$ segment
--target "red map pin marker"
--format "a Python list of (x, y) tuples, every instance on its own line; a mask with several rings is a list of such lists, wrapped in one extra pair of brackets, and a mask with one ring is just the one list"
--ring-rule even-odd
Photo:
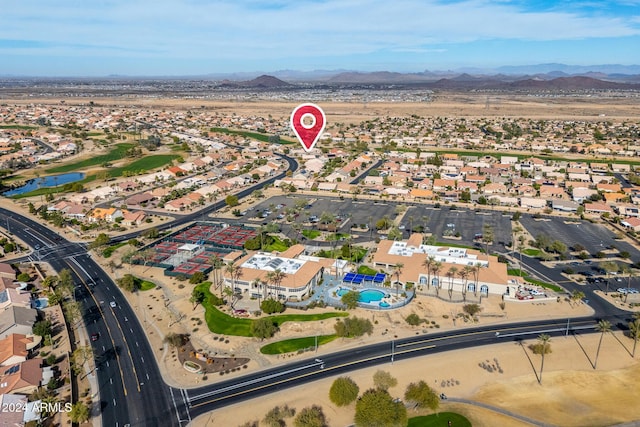
[(310, 152), (314, 148), (322, 133), (325, 127), (326, 121), (325, 115), (322, 109), (316, 105), (310, 104), (302, 104), (295, 108), (291, 116), (291, 126), (306, 152)]

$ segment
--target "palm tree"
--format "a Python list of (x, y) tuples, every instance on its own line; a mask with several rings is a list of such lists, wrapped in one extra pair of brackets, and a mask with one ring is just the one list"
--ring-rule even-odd
[(494, 232), (493, 228), (489, 225), (485, 224), (483, 227), (483, 235), (482, 240), (484, 244), (485, 242), (485, 248), (487, 256), (489, 256), (489, 248), (488, 250), (489, 245), (493, 243), (494, 236)]
[(402, 272), (404, 265), (403, 263), (396, 263), (394, 266), (394, 273), (396, 276), (396, 295), (400, 294), (399, 293), (399, 286), (400, 282), (399, 281), (399, 277)]
[(237, 279), (241, 276), (242, 272), (242, 271), (239, 265), (236, 265), (231, 261), (226, 264), (225, 269), (231, 279), (232, 285), (232, 292), (235, 292), (235, 284)]
[(472, 267), (468, 265), (465, 265), (462, 270), (458, 273), (463, 282), (463, 295), (465, 302), (466, 300), (467, 288), (467, 280), (470, 275), (472, 272)]
[(630, 322), (629, 323), (630, 336), (634, 341), (632, 355), (635, 359), (636, 343), (640, 340), (640, 319), (635, 319), (634, 321)]
[[(621, 267), (621, 271), (623, 274), (627, 274), (628, 280), (627, 285), (627, 289), (631, 288), (631, 281), (633, 276), (635, 276), (634, 271), (632, 268), (625, 264)], [(629, 294), (628, 290), (627, 292), (625, 292), (625, 297), (624, 302), (627, 303), (627, 299)]]
[[(216, 254), (215, 254), (208, 259), (208, 264), (212, 266), (213, 280), (214, 288), (221, 287), (221, 281), (218, 273), (224, 264), (223, 260)], [(222, 298), (222, 287), (220, 295)]]
[(272, 283), (276, 289), (275, 296), (276, 294), (276, 300), (278, 295), (277, 293), (277, 289), (286, 276), (286, 273), (285, 273), (278, 269), (275, 270), (270, 272), (266, 274), (267, 283)]
[(618, 264), (612, 261), (604, 261), (606, 262), (601, 262), (599, 265), (600, 269), (604, 270), (606, 274), (606, 287), (605, 294), (609, 295), (608, 294), (610, 277), (611, 273), (619, 271), (618, 270)]
[(471, 268), (471, 272), (473, 276), (474, 280), (475, 288), (474, 294), (478, 295), (477, 294), (477, 292), (479, 287), (478, 285), (480, 269), (483, 267), (480, 263), (475, 263)]
[(227, 286), (225, 286), (223, 290), (223, 292), (224, 296), (228, 297), (229, 305), (231, 307), (233, 307), (233, 299), (234, 291), (231, 287)]
[(432, 267), (432, 269), (433, 273), (437, 280), (436, 291), (436, 295), (439, 296), (439, 290), (441, 287), (440, 279), (439, 277), (439, 273), (442, 267), (442, 263), (438, 261), (436, 261)]
[(540, 344), (541, 350), (541, 367), (539, 376), (538, 381), (540, 385), (542, 381), (542, 376), (544, 364), (545, 356), (549, 348), (549, 343), (551, 339), (551, 337), (547, 334), (543, 334), (539, 335), (538, 340)]
[(596, 327), (596, 331), (601, 332), (601, 335), (598, 346), (594, 365), (593, 365), (595, 370), (597, 365), (600, 350), (602, 341), (603, 338), (605, 333), (607, 333), (611, 332), (611, 327), (612, 329), (611, 323), (607, 320), (601, 320), (597, 323)]
[(422, 266), (426, 267), (427, 271), (428, 279), (427, 281), (428, 289), (430, 288), (431, 280), (431, 273), (435, 263), (435, 258), (432, 256), (428, 256), (423, 262)]
[(446, 274), (449, 279), (449, 290), (448, 288), (450, 299), (452, 298), (453, 284), (453, 279), (456, 275), (458, 270), (458, 268), (454, 266), (450, 267)]
[(428, 217), (430, 216), (422, 216), (423, 228), (422, 232), (425, 233), (426, 233), (428, 226), (427, 227), (430, 218)]
[(260, 287), (262, 283), (261, 279), (259, 278), (255, 278), (251, 283), (251, 285), (250, 286), (252, 290), (255, 289), (259, 292), (257, 292), (258, 296), (258, 305), (260, 305)]
[(518, 238), (518, 243), (517, 248), (519, 255), (519, 261), (520, 259), (519, 266), (519, 275), (522, 276), (522, 251), (523, 251), (525, 247), (525, 243), (526, 239), (524, 235), (519, 235)]
[(584, 292), (578, 290), (574, 290), (571, 295), (570, 300), (574, 303), (578, 303), (576, 302), (582, 300), (585, 296)]

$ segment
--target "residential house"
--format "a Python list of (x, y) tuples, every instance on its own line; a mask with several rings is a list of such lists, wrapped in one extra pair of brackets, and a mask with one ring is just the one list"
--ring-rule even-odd
[(3, 339), (12, 334), (16, 334), (31, 335), (33, 326), (35, 324), (37, 317), (37, 311), (30, 308), (11, 306), (0, 312), (0, 339)]
[[(43, 369), (43, 359), (39, 358), (35, 358), (18, 363), (0, 368), (0, 394), (30, 394), (43, 384), (43, 376), (45, 372)], [(49, 368), (46, 376), (52, 376), (51, 368)]]
[(4, 277), (13, 280), (15, 280), (16, 276), (16, 272), (13, 267), (9, 264), (5, 263), (0, 263), (0, 277)]
[(125, 204), (128, 206), (137, 206), (148, 203), (156, 199), (156, 196), (149, 192), (145, 192), (141, 193), (135, 194), (125, 199)]
[(640, 218), (636, 217), (631, 217), (625, 219), (621, 221), (621, 225), (622, 225), (626, 228), (635, 232), (640, 232)]
[(147, 216), (144, 211), (134, 211), (122, 210), (123, 216), (122, 224), (127, 226), (140, 225), (144, 222)]
[(540, 197), (544, 199), (551, 198), (561, 198), (566, 194), (563, 188), (558, 187), (550, 185), (542, 185), (539, 191)]
[(575, 202), (570, 200), (566, 200), (556, 199), (557, 200), (552, 200), (552, 201), (551, 205), (554, 210), (557, 210), (563, 212), (576, 212), (578, 208), (580, 205), (579, 204)]
[(88, 216), (90, 222), (97, 222), (103, 220), (107, 222), (112, 223), (116, 221), (116, 219), (122, 217), (122, 211), (117, 208), (112, 207), (110, 208), (94, 208)]
[(603, 214), (607, 213), (609, 214), (613, 214), (613, 208), (604, 203), (596, 202), (592, 203), (585, 203), (584, 205), (585, 213), (598, 214)]
[(27, 396), (15, 394), (4, 394), (0, 394), (0, 408), (13, 408), (14, 410), (6, 410), (0, 411), (0, 426), (21, 427), (36, 425), (41, 425), (40, 420), (41, 420), (39, 406), (40, 400), (29, 402)]
[(595, 194), (597, 194), (597, 191), (593, 189), (585, 188), (574, 188), (572, 192), (572, 199), (577, 202), (581, 204), (584, 200), (588, 199)]
[(619, 215), (627, 217), (640, 217), (640, 207), (636, 205), (630, 204), (617, 204), (614, 208), (618, 211)]
[(539, 198), (535, 197), (520, 197), (520, 206), (524, 208), (543, 208), (547, 206), (547, 201), (544, 199)]
[(34, 340), (33, 336), (29, 336), (22, 334), (12, 334), (0, 340), (0, 366), (7, 366), (25, 361), (29, 355), (29, 350), (35, 347), (37, 343)]

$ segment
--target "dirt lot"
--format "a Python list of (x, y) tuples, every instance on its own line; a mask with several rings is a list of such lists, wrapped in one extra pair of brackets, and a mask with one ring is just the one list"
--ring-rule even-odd
[[(441, 116), (474, 118), (479, 117), (523, 117), (535, 119), (577, 119), (582, 120), (637, 119), (640, 98), (605, 97), (596, 95), (592, 96), (537, 97), (524, 94), (476, 94), (439, 92), (434, 94), (432, 102), (370, 102), (366, 103), (317, 101), (326, 113), (328, 123), (356, 123), (385, 115), (400, 117), (414, 114), (420, 116)], [(288, 119), (296, 102), (286, 101), (242, 101), (198, 99), (169, 99), (95, 98), (95, 106), (125, 106), (147, 108), (204, 109), (220, 113), (247, 116), (257, 115)], [(18, 104), (25, 103), (60, 104), (60, 99), (49, 98), (37, 99), (30, 98), (4, 101)], [(86, 100), (65, 99), (67, 105), (78, 103), (86, 104)]]

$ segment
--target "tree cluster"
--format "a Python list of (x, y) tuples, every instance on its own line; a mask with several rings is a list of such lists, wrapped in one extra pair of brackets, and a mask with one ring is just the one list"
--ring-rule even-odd
[(357, 337), (361, 336), (365, 334), (371, 335), (373, 331), (373, 326), (370, 320), (362, 318), (360, 318), (353, 316), (355, 317), (347, 317), (347, 318), (338, 320), (334, 326), (336, 333), (340, 337)]

